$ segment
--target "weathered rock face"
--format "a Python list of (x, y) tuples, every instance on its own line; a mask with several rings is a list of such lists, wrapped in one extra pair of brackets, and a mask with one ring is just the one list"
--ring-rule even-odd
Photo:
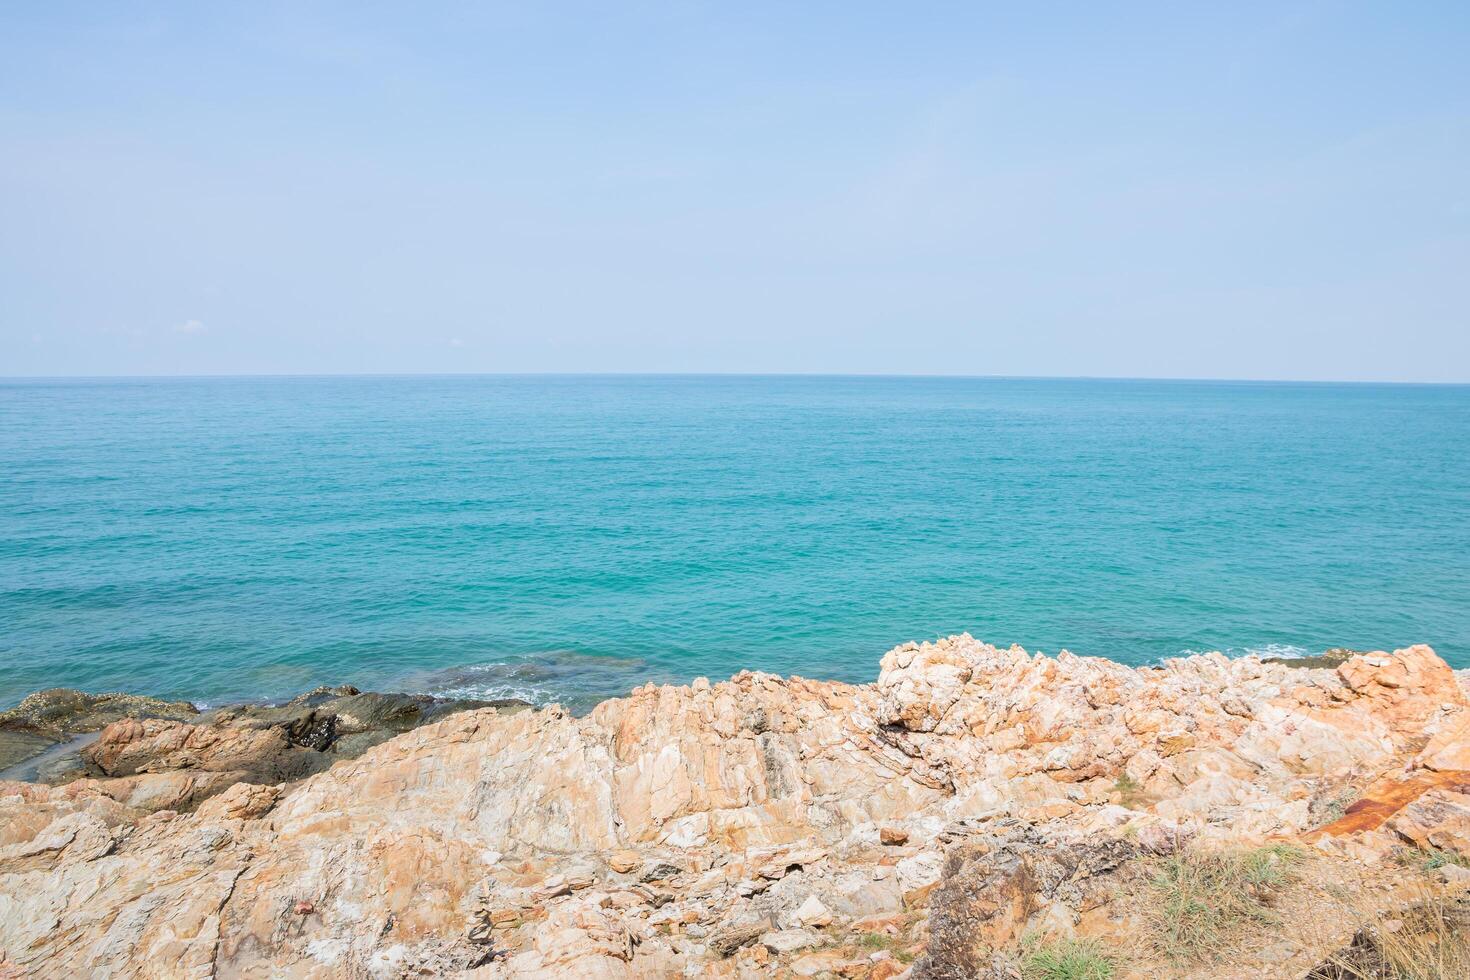
[(1136, 842), (1112, 837), (1050, 837), (1038, 827), (1008, 817), (980, 833), (965, 833), (947, 850), (941, 883), (929, 902), (930, 940), (925, 956), (916, 964), (915, 975), (936, 980), (962, 980), (983, 975), (994, 950), (1015, 944), (1030, 923), (1070, 933), (1077, 917), (1103, 905), (1108, 875), (1139, 852)]
[[(214, 718), (214, 726), (127, 721), (103, 734), (90, 756), (110, 778), (49, 788), (0, 783), (0, 945), (13, 969), (36, 975), (264, 977), (411, 976), (535, 977), (768, 976), (778, 968), (859, 976), (900, 973), (898, 961), (809, 948), (808, 933), (929, 927), (933, 938), (919, 967), (935, 977), (983, 963), (987, 949), (1034, 925), (1071, 926), (1089, 911), (1094, 883), (1142, 846), (1302, 834), (1322, 788), (1412, 770), (1421, 752), (1453, 761), (1470, 709), (1453, 674), (1425, 647), (1353, 658), (1331, 671), (1206, 656), (1140, 669), (1065, 654), (1050, 659), (961, 637), (891, 650), (876, 684), (855, 686), (744, 672), (726, 683), (640, 688), (577, 719), (560, 710), (452, 713), (286, 788), (258, 769), (301, 752), (322, 727), (265, 716)], [(1372, 830), (1458, 848), (1457, 800), (1424, 797), (1421, 808)], [(194, 814), (152, 813), (117, 786), (145, 778), (233, 780), (188, 799)], [(255, 771), (268, 785), (233, 779)]]

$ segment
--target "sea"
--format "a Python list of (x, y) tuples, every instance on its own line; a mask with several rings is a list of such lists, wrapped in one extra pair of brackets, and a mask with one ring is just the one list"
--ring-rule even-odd
[(285, 698), (322, 684), (564, 704), (578, 711), (644, 682), (723, 678), (744, 669), (867, 682), (890, 646), (965, 631), (990, 642), (1146, 664), (1197, 651), (1287, 655), (1429, 643), (1455, 667), (1470, 666), (1470, 386), (808, 376), (435, 376), (0, 380), (0, 709), (37, 689), (60, 686), (188, 699), (200, 704)]

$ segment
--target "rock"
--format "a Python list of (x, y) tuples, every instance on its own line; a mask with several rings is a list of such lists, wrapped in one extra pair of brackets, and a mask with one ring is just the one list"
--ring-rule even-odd
[(1470, 774), (1468, 774), (1464, 793), (1445, 788), (1431, 789), (1405, 806), (1394, 816), (1387, 821), (1388, 828), (1417, 847), (1451, 852), (1470, 858)]
[(1440, 713), (1443, 706), (1457, 707), (1464, 706), (1465, 700), (1453, 671), (1427, 646), (1418, 645), (1389, 654), (1373, 653), (1353, 657), (1339, 666), (1336, 671), (1347, 687), (1360, 697), (1376, 702), (1389, 727), (1420, 735), (1430, 718)]
[(909, 833), (903, 829), (885, 826), (880, 829), (879, 833), (880, 843), (887, 846), (899, 846), (907, 843), (909, 839)]
[(944, 863), (944, 856), (937, 851), (924, 851), (901, 860), (897, 863), (897, 873), (900, 886), (904, 893), (911, 893), (934, 884), (939, 881)]
[(861, 976), (867, 973), (868, 964), (864, 961), (851, 959), (839, 951), (833, 950), (807, 954), (795, 960), (789, 969), (797, 976), (808, 977), (824, 974), (834, 974), (840, 976)]
[(762, 919), (756, 922), (739, 925), (732, 925), (710, 934), (707, 944), (710, 950), (721, 957), (728, 957), (741, 947), (757, 941), (770, 930), (771, 924), (768, 919)]
[(183, 770), (238, 773), (241, 780), (262, 783), (292, 782), (328, 767), (331, 761), (320, 753), (292, 744), (282, 728), (252, 729), (161, 720), (128, 720), (112, 723), (81, 753), (86, 762), (102, 776), (114, 777)]
[(803, 927), (821, 927), (831, 924), (833, 917), (829, 909), (817, 897), (813, 896), (808, 898), (796, 910), (793, 915), (793, 920)]
[[(104, 791), (145, 810), (166, 807), (188, 811), (210, 796), (237, 783), (272, 785), (299, 781), (428, 720), (471, 709), (484, 703), (448, 701), (423, 695), (383, 695), (346, 687), (319, 689), (278, 707), (251, 705), (223, 708), (183, 721), (170, 718), (130, 717), (108, 724), (92, 743), (80, 749), (81, 774), (106, 780), (133, 777)], [(140, 713), (152, 709), (145, 701), (107, 701), (106, 711), (129, 710)], [(524, 711), (524, 703), (495, 703), (495, 711)], [(95, 720), (103, 716), (101, 707), (86, 716)]]
[(389, 738), (459, 711), (490, 707), (509, 712), (529, 709), (529, 703), (518, 700), (479, 701), (447, 699), (420, 694), (362, 692), (353, 687), (321, 688), (278, 706), (240, 705), (218, 709), (200, 717), (201, 723), (250, 730), (280, 730), (292, 745), (351, 758)]
[(639, 877), (640, 881), (645, 883), (661, 881), (677, 877), (684, 872), (684, 868), (662, 861), (657, 861), (645, 868)]
[[(951, 846), (945, 857), (943, 877), (930, 902), (930, 940), (925, 956), (915, 965), (919, 976), (978, 976), (986, 966), (991, 951), (1014, 945), (1037, 913), (1056, 905), (1078, 911), (1098, 906), (1114, 889), (1109, 877), (1137, 853), (1133, 844), (1119, 839), (1053, 838), (1018, 820), (999, 823), (986, 834), (968, 837)], [(1044, 914), (1037, 919), (1041, 925), (1048, 917)]]
[(620, 874), (634, 873), (642, 864), (642, 859), (636, 852), (625, 850), (618, 850), (609, 855), (607, 863), (611, 870)]
[(163, 700), (121, 693), (93, 694), (70, 689), (59, 688), (36, 692), (24, 698), (18, 706), (0, 714), (0, 729), (32, 731), (55, 738), (70, 734), (97, 731), (111, 723), (124, 718), (155, 718), (183, 720), (199, 715), (198, 709), (188, 702)]
[(279, 786), (261, 785), (239, 782), (220, 794), (209, 799), (200, 805), (197, 812), (201, 819), (256, 819), (270, 811), (283, 795), (283, 788)]
[(1263, 658), (1262, 663), (1277, 664), (1298, 669), (1329, 668), (1334, 669), (1354, 657), (1362, 655), (1362, 652), (1344, 648), (1331, 648), (1318, 655), (1299, 657), (1273, 657)]
[(1462, 890), (1470, 889), (1470, 868), (1463, 867), (1452, 864), (1446, 864), (1438, 869), (1438, 874), (1441, 880), (1457, 889)]
[(1156, 822), (1146, 824), (1137, 831), (1136, 838), (1141, 850), (1154, 855), (1166, 855), (1180, 852), (1196, 835), (1196, 830), (1193, 826), (1174, 823)]
[(803, 949), (820, 945), (822, 941), (820, 936), (804, 928), (792, 928), (762, 934), (759, 941), (771, 951), (779, 955), (784, 955)]

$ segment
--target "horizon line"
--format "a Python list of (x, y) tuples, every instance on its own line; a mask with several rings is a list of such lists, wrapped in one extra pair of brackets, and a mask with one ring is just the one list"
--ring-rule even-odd
[(201, 380), (487, 378), (794, 378), (1028, 381), (1140, 381), (1176, 383), (1420, 386), (1451, 387), (1470, 387), (1470, 381), (1435, 381), (1359, 379), (1251, 378), (1232, 377), (1121, 375), (1061, 375), (855, 372), (776, 371), (725, 372), (719, 371), (490, 371), (484, 372), (297, 372), (158, 374), (74, 374), (0, 375), (0, 383), (62, 381), (178, 381)]

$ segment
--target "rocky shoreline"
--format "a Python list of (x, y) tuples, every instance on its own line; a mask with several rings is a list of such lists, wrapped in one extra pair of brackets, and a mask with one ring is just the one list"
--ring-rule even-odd
[(514, 699), (490, 701), (442, 698), (420, 694), (363, 692), (351, 686), (317, 688), (281, 704), (243, 703), (202, 711), (191, 703), (121, 693), (95, 694), (61, 688), (36, 692), (0, 716), (0, 778), (58, 784), (85, 777), (110, 778), (185, 771), (217, 773), (197, 786), (198, 798), (173, 800), (179, 810), (237, 782), (268, 783), (293, 782), (351, 758), (394, 736), (459, 711), (492, 708), (502, 711), (529, 710), (530, 703)]
[[(725, 682), (641, 687), (575, 718), (561, 709), (321, 688), (281, 706), (244, 705), (201, 712), (183, 702), (47, 691), (0, 715), (0, 768), (33, 766), (42, 782), (0, 781), (0, 977), (658, 977), (663, 976), (1032, 977), (1046, 957), (1094, 956), (1100, 976), (1341, 977), (1343, 957), (1392, 959), (1390, 936), (1412, 935), (1427, 907), (1463, 918), (1470, 870), (1470, 703), (1459, 679), (1429, 647), (1333, 656), (1302, 665), (1206, 654), (1137, 669), (1100, 659), (996, 648), (965, 636), (890, 650), (875, 684), (852, 685), (744, 672)], [(1180, 887), (1179, 868), (1200, 879), (1238, 867), (1240, 915), (1199, 942), (1159, 890)], [(1462, 938), (1446, 933), (1435, 941), (1441, 953)]]

